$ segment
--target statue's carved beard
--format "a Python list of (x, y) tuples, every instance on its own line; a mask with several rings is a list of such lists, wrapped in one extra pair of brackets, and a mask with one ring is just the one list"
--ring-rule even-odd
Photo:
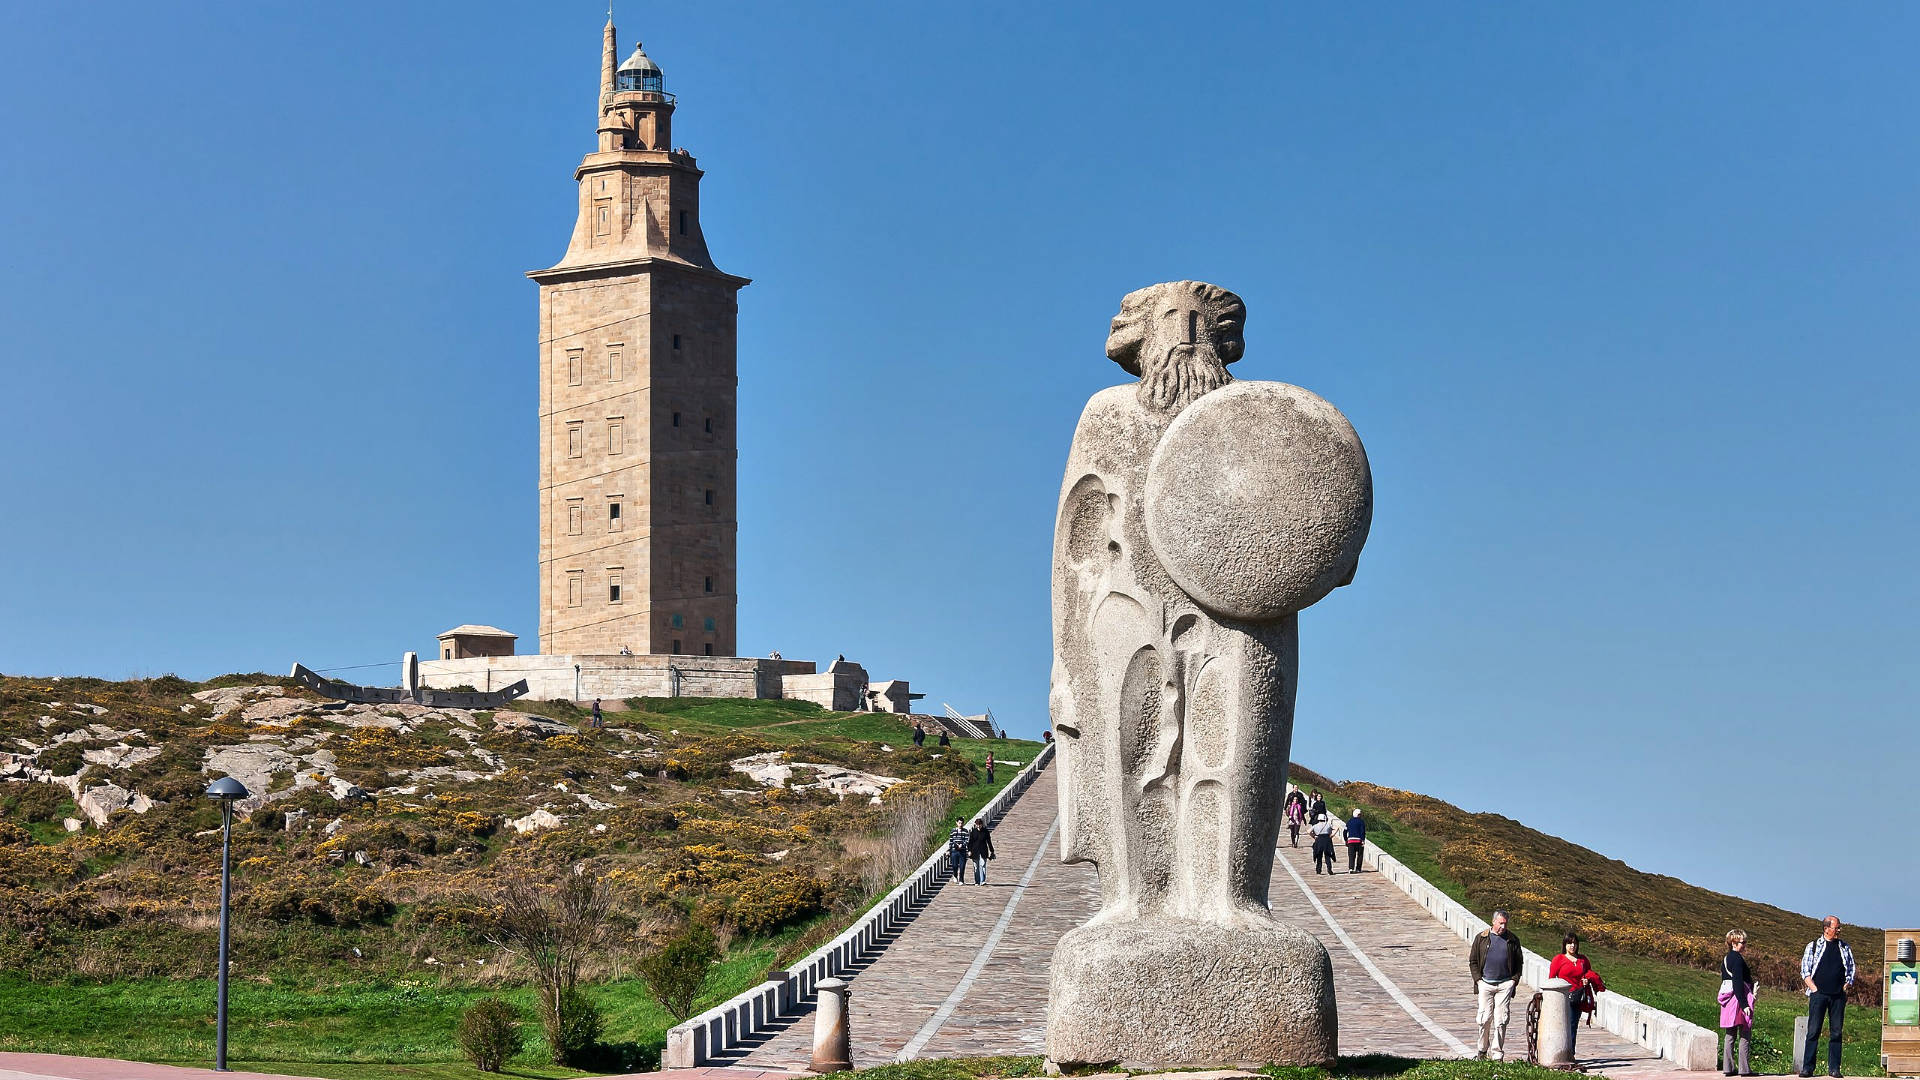
[(1149, 346), (1141, 350), (1143, 370), (1137, 391), (1140, 402), (1154, 408), (1179, 410), (1204, 395), (1227, 384), (1232, 379), (1214, 351), (1210, 346), (1178, 343), (1163, 350)]

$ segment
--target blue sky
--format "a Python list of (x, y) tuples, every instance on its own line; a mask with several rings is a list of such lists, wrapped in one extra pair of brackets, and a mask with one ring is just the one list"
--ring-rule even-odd
[[(1357, 582), (1304, 614), (1296, 760), (1336, 777), (1368, 779), (1506, 814), (1645, 868), (1817, 914), (1910, 925), (1920, 865), (1883, 863), (1883, 848), (1910, 850), (1916, 802), (1916, 439), (1920, 169), (1911, 56), (1920, 10), (1891, 4), (1511, 6), (799, 5), (635, 5), (620, 15), (622, 54), (639, 35), (681, 100), (674, 135), (705, 167), (702, 222), (718, 265), (756, 280), (740, 297), (741, 651), (821, 658), (840, 654), (1030, 735), (1045, 723), (1049, 537), (1067, 441), (1086, 397), (1124, 378), (1100, 347), (1122, 293), (1159, 279), (1209, 279), (1246, 298), (1248, 352), (1236, 375), (1301, 383), (1343, 408), (1369, 446), (1378, 509)], [(601, 11), (592, 4), (161, 6), (98, 2), (15, 7), (0, 43), (0, 351), (7, 405), (0, 427), (0, 671), (118, 676), (386, 663), (459, 621), (535, 632), (534, 286), (521, 273), (558, 260), (573, 224), (572, 168), (592, 144)]]

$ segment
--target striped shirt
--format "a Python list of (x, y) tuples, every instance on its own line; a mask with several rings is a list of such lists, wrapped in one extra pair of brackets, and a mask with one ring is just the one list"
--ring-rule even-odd
[(957, 825), (949, 834), (949, 850), (964, 852), (968, 847), (969, 834), (967, 829)]
[[(1804, 980), (1812, 978), (1825, 952), (1828, 942), (1824, 935), (1810, 942), (1803, 952), (1800, 966), (1801, 976)], [(1850, 985), (1855, 981), (1856, 973), (1855, 961), (1850, 947), (1844, 940), (1836, 938), (1833, 942), (1838, 945), (1844, 974), (1843, 979), (1845, 985)]]

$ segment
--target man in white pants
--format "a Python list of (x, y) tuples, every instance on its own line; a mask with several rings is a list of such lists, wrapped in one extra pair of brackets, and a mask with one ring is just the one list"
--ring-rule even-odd
[(1478, 1059), (1504, 1060), (1504, 1037), (1509, 1022), (1511, 1004), (1523, 966), (1523, 950), (1518, 938), (1507, 930), (1508, 918), (1504, 911), (1496, 910), (1493, 914), (1490, 927), (1475, 938), (1470, 949), (1469, 966), (1477, 993)]

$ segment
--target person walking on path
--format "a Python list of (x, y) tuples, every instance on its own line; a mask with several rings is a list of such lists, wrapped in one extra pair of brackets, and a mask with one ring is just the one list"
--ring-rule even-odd
[(990, 830), (983, 819), (976, 819), (968, 838), (968, 853), (973, 857), (975, 884), (983, 886), (986, 882), (988, 861), (996, 857)]
[(604, 723), (600, 698), (593, 699), (591, 710), (591, 726), (595, 728), (600, 728), (604, 727)]
[(916, 748), (920, 748), (924, 746), (925, 737), (925, 732), (921, 723), (916, 720), (913, 725), (912, 741)]
[(1849, 944), (1839, 937), (1840, 919), (1829, 915), (1823, 922), (1822, 935), (1808, 944), (1803, 952), (1800, 970), (1809, 1003), (1805, 1048), (1798, 1075), (1803, 1078), (1812, 1076), (1819, 1035), (1824, 1018), (1828, 1028), (1827, 1076), (1841, 1077), (1841, 1057), (1845, 1003), (1856, 977), (1855, 961)]
[(1309, 821), (1328, 814), (1328, 809), (1324, 798), (1316, 788), (1312, 793), (1307, 806), (1307, 814)]
[(1306, 803), (1303, 795), (1296, 789), (1289, 793), (1285, 806), (1284, 816), (1289, 829), (1291, 845), (1298, 848), (1298, 836), (1306, 816)]
[(1563, 951), (1554, 957), (1549, 966), (1549, 977), (1564, 980), (1570, 984), (1568, 995), (1568, 1046), (1570, 1059), (1574, 1052), (1579, 1022), (1583, 1015), (1590, 1015), (1595, 1009), (1594, 995), (1605, 990), (1603, 982), (1579, 949), (1579, 937), (1569, 932), (1563, 939)]
[(946, 729), (943, 727), (940, 732), (938, 742), (938, 747), (946, 748), (951, 746), (951, 740)]
[(965, 884), (965, 870), (970, 838), (963, 819), (956, 819), (955, 828), (949, 833), (949, 856), (951, 876), (955, 881)]
[(986, 779), (987, 783), (992, 784), (995, 779), (995, 758), (992, 751), (988, 751), (985, 763)]
[(1336, 872), (1332, 836), (1334, 825), (1327, 815), (1323, 814), (1315, 817), (1310, 828), (1312, 839), (1312, 850), (1316, 874), (1325, 873), (1330, 875)]
[(1510, 1018), (1510, 1008), (1523, 962), (1522, 946), (1517, 937), (1507, 929), (1508, 915), (1497, 909), (1493, 914), (1490, 927), (1477, 935), (1471, 946), (1468, 961), (1478, 1000), (1476, 1019), (1478, 1034), (1477, 1058), (1504, 1061), (1504, 1038)]
[[(1720, 1026), (1724, 1033), (1723, 1071), (1726, 1076), (1754, 1077), (1750, 1064), (1750, 1055), (1755, 985), (1743, 954), (1747, 933), (1736, 928), (1726, 935), (1728, 950), (1722, 962), (1722, 977), (1718, 997), (1721, 1008)], [(1738, 1070), (1736, 1074), (1736, 1045)]]
[(1345, 840), (1348, 857), (1348, 873), (1361, 873), (1366, 833), (1366, 826), (1360, 807), (1355, 807), (1345, 827)]

